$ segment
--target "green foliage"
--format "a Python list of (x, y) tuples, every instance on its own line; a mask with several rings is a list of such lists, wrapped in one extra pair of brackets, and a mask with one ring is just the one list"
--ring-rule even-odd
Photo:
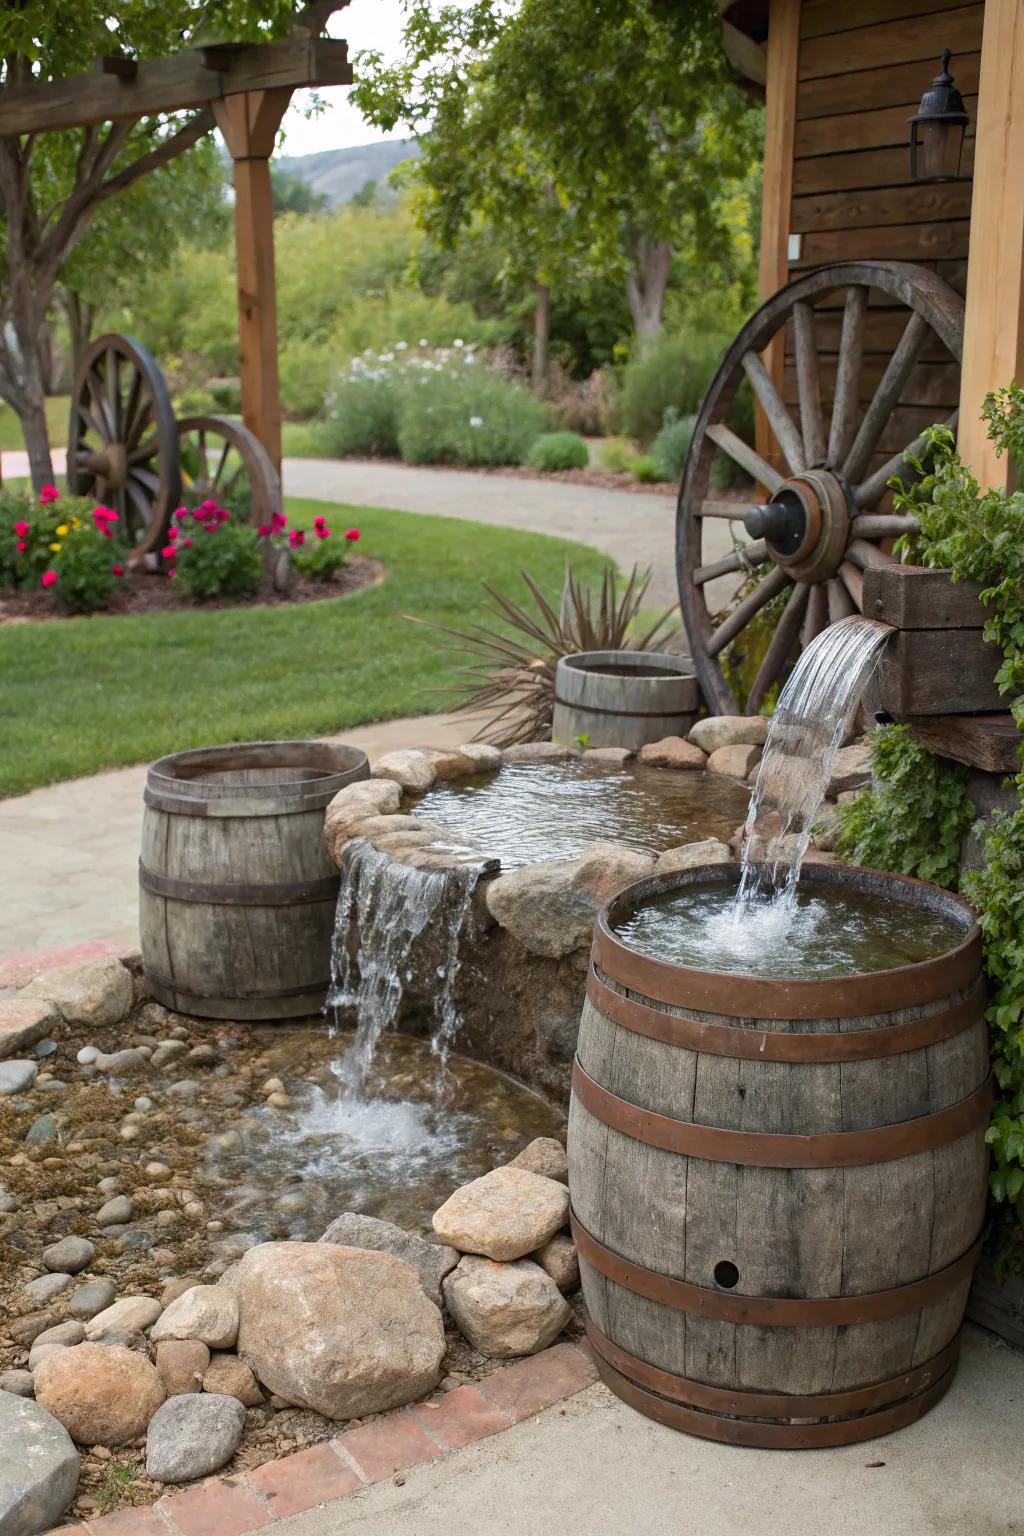
[(230, 515), (209, 503), (198, 509), (205, 515), (188, 520), (178, 516), (179, 531), (163, 552), (176, 586), (185, 596), (198, 600), (226, 597), (243, 598), (255, 592), (263, 575), (264, 565), (257, 531), (249, 525), (231, 521)]
[(622, 430), (644, 444), (650, 444), (666, 423), (699, 411), (705, 392), (719, 364), (729, 338), (722, 333), (686, 331), (680, 334), (661, 337), (637, 353), (623, 370), (619, 406)]
[(854, 863), (917, 877), (953, 890), (957, 889), (961, 844), (974, 819), (974, 811), (965, 794), (968, 768), (942, 762), (913, 741), (906, 726), (892, 725), (875, 732), (871, 741), (871, 762), (877, 786), (864, 791), (851, 805), (839, 807), (842, 830), (837, 848)]
[(635, 455), (631, 444), (626, 439), (616, 437), (607, 439), (602, 444), (599, 451), (602, 467), (611, 472), (624, 472), (630, 469)]
[(652, 442), (650, 453), (660, 467), (659, 479), (679, 482), (692, 439), (696, 419), (694, 415), (682, 416), (668, 415), (665, 423)]
[(641, 454), (633, 458), (630, 467), (632, 474), (637, 481), (644, 484), (655, 484), (660, 482), (663, 478), (662, 462), (651, 454)]
[(341, 457), (367, 455), (398, 455), (399, 377), (394, 373), (386, 373), (379, 378), (353, 374), (340, 380), (329, 398), (328, 417), (322, 432), (324, 450), (331, 456)]
[(273, 215), (275, 219), (287, 213), (297, 214), (320, 213), (327, 207), (327, 196), (319, 192), (299, 175), (281, 166), (277, 161), (272, 159), (270, 163), (270, 171)]
[(586, 468), (589, 463), (589, 455), (586, 443), (578, 434), (571, 432), (544, 433), (534, 441), (526, 456), (526, 462), (530, 467), (545, 472), (552, 472)]
[(62, 540), (60, 550), (53, 554), (50, 568), (57, 578), (52, 590), (56, 602), (67, 611), (82, 614), (97, 612), (107, 607), (111, 596), (124, 572), (125, 550), (115, 538), (109, 538), (91, 521), (77, 521)]
[(318, 514), (315, 519), (311, 538), (298, 529), (292, 535), (292, 559), (296, 569), (303, 575), (319, 582), (330, 582), (345, 561), (351, 545), (360, 538), (359, 529), (351, 528), (341, 535), (331, 528), (323, 514)]
[(473, 371), (459, 370), (407, 382), (401, 393), (398, 444), (402, 459), (408, 463), (453, 463), (463, 465), (521, 464), (528, 450), (547, 423), (547, 410), (541, 402), (522, 388), (479, 367)]

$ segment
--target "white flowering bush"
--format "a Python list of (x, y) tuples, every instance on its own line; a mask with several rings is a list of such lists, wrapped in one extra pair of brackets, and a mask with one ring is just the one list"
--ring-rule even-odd
[(425, 337), (412, 344), (400, 341), (384, 352), (368, 351), (351, 361), (328, 398), (325, 450), (339, 456), (364, 454), (399, 455), (407, 463), (512, 464), (523, 462), (534, 439), (544, 430), (548, 420), (547, 408), (523, 387), (495, 374), (483, 353), (457, 339), (451, 347), (434, 348)]

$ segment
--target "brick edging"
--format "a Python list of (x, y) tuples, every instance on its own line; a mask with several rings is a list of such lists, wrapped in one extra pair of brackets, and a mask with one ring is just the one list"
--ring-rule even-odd
[(565, 1342), (491, 1373), (476, 1383), (463, 1385), (431, 1401), (411, 1404), (312, 1447), (236, 1476), (213, 1478), (198, 1486), (162, 1497), (154, 1506), (125, 1509), (82, 1525), (60, 1527), (50, 1536), (241, 1536), (365, 1488), (413, 1466), (494, 1435), (592, 1385), (598, 1378), (587, 1346)]

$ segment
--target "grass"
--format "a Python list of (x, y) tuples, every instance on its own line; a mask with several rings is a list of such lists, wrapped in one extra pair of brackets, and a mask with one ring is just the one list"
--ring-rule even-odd
[(289, 499), (286, 507), (295, 526), (309, 526), (320, 511), (336, 526), (362, 528), (360, 552), (384, 561), (390, 574), (382, 585), (345, 598), (287, 607), (156, 613), (129, 617), (100, 616), (0, 628), (0, 797), (194, 746), (249, 739), (318, 736), (372, 721), (440, 711), (452, 704), (443, 691), (455, 680), (454, 664), (440, 640), (402, 617), (408, 613), (461, 627), (480, 613), (482, 580), (507, 590), (525, 568), (555, 597), (560, 590), (566, 558), (589, 579), (607, 563), (596, 551), (553, 538), (444, 518)]
[[(55, 396), (46, 398), (45, 406), (51, 447), (65, 446), (67, 439), (70, 404), (70, 396)], [(0, 403), (0, 451), (24, 450), (24, 440), (19, 420), (13, 409), (8, 404)]]

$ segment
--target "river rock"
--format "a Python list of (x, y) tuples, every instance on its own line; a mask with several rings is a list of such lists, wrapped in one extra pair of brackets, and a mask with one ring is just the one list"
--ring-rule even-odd
[(211, 1358), (210, 1349), (198, 1340), (167, 1340), (156, 1345), (156, 1367), (162, 1379), (168, 1398), (186, 1393), (199, 1393), (203, 1388), (203, 1379)]
[(325, 816), (324, 838), (332, 858), (339, 865), (343, 849), (359, 822), (371, 816), (392, 814), (399, 810), (402, 792), (400, 786), (389, 777), (373, 780), (361, 781), (343, 787), (328, 805)]
[(559, 1290), (563, 1292), (574, 1289), (581, 1280), (576, 1245), (567, 1233), (557, 1233), (547, 1243), (530, 1256), (554, 1281)]
[(435, 782), (448, 782), (470, 776), (480, 771), (472, 758), (466, 755), (460, 750), (443, 750), (427, 749), (425, 753), (434, 770)]
[(495, 1260), (515, 1260), (538, 1249), (568, 1221), (569, 1191), (562, 1184), (519, 1167), (507, 1166), (495, 1169), (456, 1191), (433, 1216), (433, 1226), (440, 1239), (465, 1253), (482, 1255)]
[(836, 752), (826, 795), (833, 799), (841, 793), (859, 790), (869, 783), (871, 778), (870, 746), (863, 741), (840, 749)]
[(43, 1307), (53, 1298), (69, 1287), (73, 1281), (72, 1274), (59, 1271), (42, 1275), (27, 1283), (23, 1289), (37, 1307)]
[(113, 1303), (116, 1293), (114, 1284), (106, 1278), (88, 1282), (75, 1291), (68, 1304), (67, 1310), (72, 1317), (88, 1321), (109, 1307)]
[(182, 1483), (205, 1477), (223, 1467), (233, 1456), (240, 1442), (245, 1422), (245, 1408), (235, 1397), (218, 1394), (188, 1394), (171, 1397), (160, 1406), (149, 1423), (146, 1446), (146, 1471), (150, 1478), (163, 1483)]
[(32, 1086), (39, 1067), (34, 1060), (20, 1059), (0, 1061), (0, 1096), (8, 1096), (23, 1092)]
[(85, 1326), (85, 1337), (92, 1342), (105, 1342), (126, 1333), (142, 1332), (153, 1325), (163, 1312), (160, 1302), (146, 1295), (130, 1295), (121, 1298), (90, 1319)]
[(40, 1259), (47, 1270), (55, 1273), (64, 1272), (73, 1275), (87, 1268), (95, 1254), (94, 1244), (85, 1238), (73, 1235), (64, 1238), (44, 1249)]
[(423, 1294), (418, 1273), (392, 1254), (321, 1244), (285, 1242), (259, 1245), (243, 1255), (233, 1280), (239, 1303), (238, 1352), (269, 1392), (338, 1420), (378, 1412), (413, 1401), (438, 1384), (445, 1345), (441, 1312)]
[(105, 1203), (96, 1214), (96, 1222), (99, 1227), (118, 1224), (128, 1224), (134, 1217), (136, 1211), (130, 1198), (123, 1194), (112, 1198)]
[(49, 1355), (35, 1371), (36, 1400), (59, 1420), (80, 1445), (122, 1446), (139, 1437), (165, 1396), (164, 1386), (154, 1366), (143, 1355), (124, 1347), (87, 1342)]
[(503, 1264), (468, 1254), (445, 1280), (444, 1291), (450, 1313), (469, 1342), (482, 1353), (498, 1359), (532, 1354), (551, 1344), (573, 1316), (571, 1310), (552, 1278), (537, 1264), (528, 1259)]
[(709, 755), (707, 761), (707, 770), (741, 780), (746, 780), (751, 771), (759, 765), (762, 749), (759, 745), (735, 744), (718, 748)]
[(153, 1328), (151, 1336), (154, 1342), (166, 1340), (198, 1340), (211, 1349), (227, 1349), (235, 1344), (239, 1322), (237, 1301), (229, 1289), (213, 1285), (196, 1285), (184, 1293), (168, 1306)]
[(175, 1059), (186, 1054), (188, 1048), (186, 1042), (175, 1040), (166, 1040), (159, 1042), (150, 1059), (150, 1067), (156, 1070), (161, 1070), (172, 1063)]
[(80, 1469), (80, 1456), (65, 1428), (43, 1408), (28, 1397), (0, 1389), (0, 1531), (5, 1536), (33, 1536), (54, 1526), (75, 1497)]
[(568, 1167), (566, 1150), (561, 1142), (551, 1137), (542, 1137), (533, 1139), (507, 1166), (523, 1169), (564, 1184), (568, 1183)]
[(8, 1058), (17, 1056), (43, 1039), (57, 1022), (56, 1012), (47, 1000), (19, 995), (0, 999), (0, 1058)]
[(837, 806), (825, 800), (820, 807), (814, 821), (812, 842), (814, 849), (823, 852), (833, 852), (841, 834), (843, 824)]
[(23, 991), (22, 995), (49, 1001), (70, 1024), (106, 1028), (120, 1023), (130, 1011), (133, 1003), (132, 975), (116, 957), (108, 956), (73, 963), (39, 974)]
[(459, 754), (469, 759), (473, 765), (473, 772), (478, 773), (484, 773), (496, 771), (500, 767), (503, 760), (503, 753), (500, 749), (490, 744), (482, 742), (471, 742), (460, 745), (457, 750)]
[(212, 1355), (202, 1379), (203, 1390), (207, 1393), (223, 1394), (235, 1398), (245, 1407), (254, 1407), (263, 1403), (263, 1396), (251, 1368), (234, 1353), (217, 1353)]
[(579, 755), (572, 747), (549, 741), (512, 744), (504, 749), (504, 760), (510, 763), (527, 763), (564, 761)]
[(415, 749), (409, 749), (385, 754), (378, 758), (371, 770), (372, 778), (393, 780), (403, 791), (422, 792), (427, 790), (434, 784), (435, 770), (430, 758), (425, 752)]
[(531, 952), (557, 959), (590, 944), (596, 912), (611, 893), (653, 871), (654, 856), (613, 843), (603, 842), (587, 845), (575, 860), (532, 863), (489, 882), (484, 899), (492, 916)]
[(707, 755), (698, 745), (679, 736), (670, 736), (653, 743), (647, 743), (641, 749), (639, 755), (641, 762), (650, 766), (681, 770), (701, 770), (706, 766)]
[(442, 1244), (434, 1243), (384, 1220), (353, 1212), (346, 1212), (332, 1222), (318, 1241), (342, 1246), (389, 1253), (410, 1265), (417, 1271), (424, 1294), (438, 1307), (442, 1306), (441, 1282), (458, 1262), (460, 1255), (456, 1249)]
[(699, 867), (729, 863), (733, 861), (733, 854), (727, 843), (715, 838), (708, 838), (666, 850), (655, 861), (655, 874), (665, 874)]
[(6, 1392), (21, 1397), (32, 1397), (34, 1393), (34, 1380), (31, 1370), (12, 1368), (0, 1373), (0, 1393)]
[(51, 1141), (57, 1140), (59, 1135), (57, 1122), (53, 1113), (48, 1112), (37, 1117), (32, 1123), (24, 1138), (26, 1142), (32, 1144), (41, 1144)]
[(38, 1312), (7, 1320), (6, 1329), (14, 1343), (24, 1348), (29, 1347), (43, 1331), (55, 1325), (60, 1319), (60, 1315), (56, 1308), (48, 1308)]
[(109, 1054), (103, 1053), (97, 1056), (94, 1064), (97, 1069), (111, 1077), (121, 1077), (147, 1070), (150, 1066), (150, 1056), (143, 1050), (136, 1048), (126, 1048)]
[(738, 745), (762, 745), (766, 742), (769, 720), (764, 716), (722, 716), (709, 717), (697, 722), (688, 733), (687, 740), (709, 755), (722, 748)]

